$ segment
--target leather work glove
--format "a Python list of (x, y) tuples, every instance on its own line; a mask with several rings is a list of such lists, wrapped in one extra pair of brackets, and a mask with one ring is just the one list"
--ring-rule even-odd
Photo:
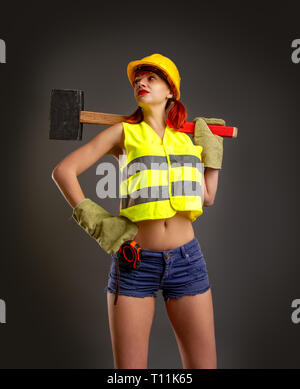
[(195, 144), (203, 146), (202, 155), (202, 160), (204, 167), (208, 167), (216, 169), (221, 169), (223, 156), (223, 137), (212, 133), (207, 124), (226, 125), (225, 121), (222, 119), (201, 117), (197, 117), (192, 121), (195, 122), (194, 133), (194, 138)]
[(136, 235), (139, 227), (127, 218), (123, 216), (113, 216), (98, 204), (88, 198), (86, 198), (80, 202), (74, 207), (72, 216), (77, 223), (92, 237), (97, 241), (101, 248), (109, 254), (113, 254), (118, 251), (118, 250), (123, 243), (128, 240), (132, 240)]

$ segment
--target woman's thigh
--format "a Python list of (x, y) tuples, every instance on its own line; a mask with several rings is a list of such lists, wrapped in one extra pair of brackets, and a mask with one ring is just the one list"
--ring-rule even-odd
[(188, 295), (178, 298), (170, 298), (165, 302), (168, 315), (174, 331), (181, 357), (183, 368), (188, 369), (217, 368), (216, 346), (215, 341), (214, 318), (211, 288), (205, 292), (194, 295)]
[(155, 310), (155, 297), (136, 297), (123, 295), (119, 295), (118, 300), (118, 304), (114, 306), (114, 294), (107, 290), (107, 297), (109, 324), (112, 344), (115, 368), (120, 369), (140, 368), (144, 369), (147, 368), (149, 343), (149, 339)]

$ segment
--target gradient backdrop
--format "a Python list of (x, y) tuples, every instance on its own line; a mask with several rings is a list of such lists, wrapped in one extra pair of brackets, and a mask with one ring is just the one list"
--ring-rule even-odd
[[(292, 40), (300, 39), (299, 18), (299, 5), (283, 2), (278, 8), (241, 4), (218, 7), (212, 2), (153, 3), (98, 3), (40, 3), (38, 7), (26, 2), (16, 5), (12, 2), (1, 5), (0, 20), (0, 38), (6, 42), (6, 64), (0, 64), (1, 152), (1, 251), (0, 298), (6, 302), (6, 323), (0, 324), (0, 368), (114, 368), (109, 329), (105, 288), (112, 259), (71, 219), (72, 211), (51, 178), (52, 169), (67, 155), (93, 138), (106, 126), (84, 125), (83, 142), (49, 140), (49, 109), (51, 89), (80, 89), (85, 91), (85, 110), (125, 114), (135, 111), (136, 103), (126, 73), (127, 62), (155, 53), (160, 53), (171, 58), (176, 64), (182, 77), (181, 100), (187, 108), (189, 122), (196, 116), (218, 117), (239, 128), (238, 139), (224, 139), (224, 158), (214, 207), (204, 208), (204, 213), (193, 225), (207, 262), (213, 295), (218, 362), (218, 368), (300, 368), (300, 325), (292, 321), (292, 301), (300, 298), (299, 223), (299, 105), (300, 65), (292, 62)], [(182, 368), (174, 334), (159, 290), (149, 349), (149, 368)], [(100, 178), (96, 173), (97, 163), (78, 177), (85, 196), (97, 201), (111, 213), (118, 215), (119, 199), (98, 199), (95, 187)], [(111, 155), (100, 160), (118, 164)]]

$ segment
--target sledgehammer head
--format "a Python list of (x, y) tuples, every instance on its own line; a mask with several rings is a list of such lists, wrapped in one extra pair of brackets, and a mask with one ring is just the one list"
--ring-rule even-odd
[(84, 108), (84, 95), (82, 90), (68, 90), (52, 89), (51, 95), (50, 112), (50, 128), (49, 139), (62, 140), (82, 140), (82, 130), (83, 125), (80, 121), (80, 113)]

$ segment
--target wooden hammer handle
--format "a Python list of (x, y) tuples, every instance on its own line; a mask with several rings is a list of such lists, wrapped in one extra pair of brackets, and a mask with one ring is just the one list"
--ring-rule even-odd
[[(80, 111), (80, 122), (83, 123), (95, 124), (108, 125), (113, 125), (120, 122), (125, 121), (126, 116), (115, 114), (111, 114), (95, 112), (85, 111)], [(227, 137), (233, 137), (233, 138), (237, 137), (238, 129), (236, 127), (217, 125), (208, 124), (208, 126), (213, 133), (220, 136)], [(182, 128), (177, 131), (188, 133), (194, 133), (194, 128), (195, 122), (185, 122)], [(167, 119), (167, 124), (171, 127), (169, 122)]]
[(85, 111), (80, 111), (80, 122), (83, 123), (96, 124), (109, 125), (113, 125), (120, 122), (125, 121), (125, 116), (120, 115), (116, 114), (111, 114), (95, 112)]

